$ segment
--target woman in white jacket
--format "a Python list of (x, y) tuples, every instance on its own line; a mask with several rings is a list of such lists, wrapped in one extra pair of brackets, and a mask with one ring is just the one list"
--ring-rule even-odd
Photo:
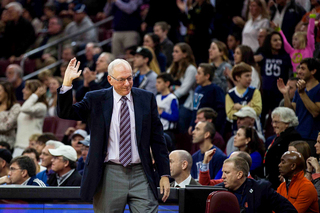
[(15, 142), (14, 147), (13, 157), (20, 156), (25, 148), (27, 148), (29, 143), (28, 138), (33, 134), (42, 134), (42, 130), (45, 117), (47, 113), (47, 107), (48, 105), (46, 99), (46, 88), (42, 85), (40, 81), (36, 80), (27, 80), (25, 86), (22, 92), (23, 92), (23, 98), (25, 101), (20, 110), (20, 113), (17, 120), (17, 133)]

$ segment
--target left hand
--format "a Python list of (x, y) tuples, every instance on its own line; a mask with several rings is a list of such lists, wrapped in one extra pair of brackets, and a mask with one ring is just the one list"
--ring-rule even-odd
[(161, 115), (163, 111), (163, 109), (158, 107), (158, 114)]
[(163, 194), (162, 201), (165, 202), (169, 196), (170, 194), (170, 187), (169, 178), (166, 176), (162, 176), (160, 180), (160, 194)]
[(305, 81), (300, 79), (297, 83), (297, 85), (296, 83), (298, 91), (299, 93), (303, 93), (306, 91), (304, 91), (306, 87), (306, 82)]

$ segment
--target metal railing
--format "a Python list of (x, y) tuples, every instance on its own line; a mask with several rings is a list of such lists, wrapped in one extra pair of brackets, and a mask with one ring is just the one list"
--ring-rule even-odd
[[(49, 43), (25, 53), (21, 60), (20, 65), (23, 69), (26, 60), (28, 57), (44, 50), (50, 47), (58, 45), (58, 61), (43, 68), (23, 77), (24, 80), (26, 80), (33, 77), (43, 70), (46, 69), (50, 69), (55, 67), (61, 64), (62, 63), (61, 56), (63, 42), (67, 40), (77, 36), (95, 28), (97, 28), (102, 25), (113, 20), (113, 16), (111, 16), (98, 22), (87, 28), (68, 35)], [(105, 40), (98, 43), (99, 46), (102, 46), (112, 41), (111, 40), (110, 38)], [(76, 54), (77, 56), (85, 54), (84, 53), (84, 49)]]

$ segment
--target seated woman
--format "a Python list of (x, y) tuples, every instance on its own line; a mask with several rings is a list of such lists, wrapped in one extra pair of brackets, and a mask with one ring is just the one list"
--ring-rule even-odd
[[(320, 199), (320, 166), (318, 161), (317, 158), (313, 157), (309, 157), (306, 161), (307, 168), (306, 171), (305, 177), (311, 181), (314, 185), (317, 191), (318, 195), (318, 199)], [(320, 133), (319, 131), (316, 144), (314, 146), (316, 149), (316, 154), (319, 155), (320, 153)]]

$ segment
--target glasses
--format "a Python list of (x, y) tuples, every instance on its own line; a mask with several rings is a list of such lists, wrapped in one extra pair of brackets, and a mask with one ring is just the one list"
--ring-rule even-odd
[(286, 122), (278, 121), (272, 121), (272, 125), (273, 124), (277, 125), (281, 123), (285, 123)]
[(17, 170), (23, 170), (19, 168), (10, 167), (9, 169), (12, 173), (13, 172)]
[(122, 78), (118, 79), (114, 77), (111, 75), (109, 75), (110, 77), (117, 81), (121, 83), (125, 83), (127, 79), (128, 82), (131, 82), (133, 79), (133, 77), (131, 76), (127, 78)]
[(64, 159), (60, 156), (54, 156), (53, 155), (52, 160), (62, 160)]

